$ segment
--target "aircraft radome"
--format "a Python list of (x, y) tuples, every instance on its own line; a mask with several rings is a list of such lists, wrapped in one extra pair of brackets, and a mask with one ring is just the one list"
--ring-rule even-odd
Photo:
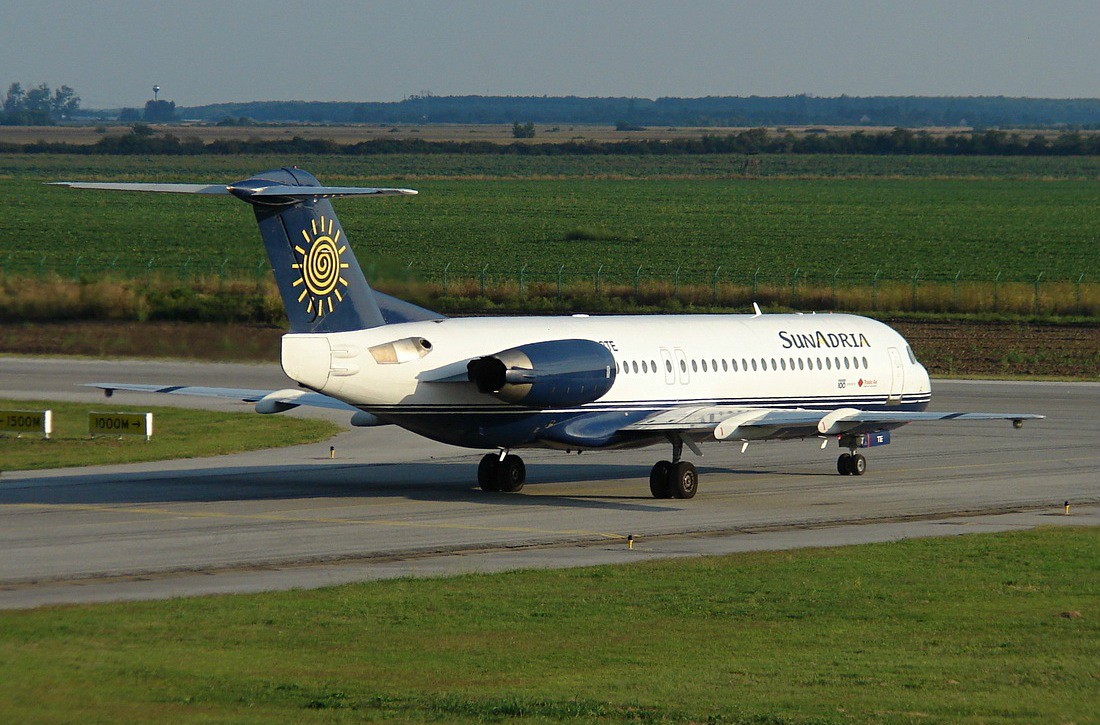
[(890, 443), (890, 431), (912, 421), (1011, 420), (1016, 428), (1036, 414), (928, 412), (931, 390), (929, 376), (901, 334), (873, 319), (843, 314), (760, 314), (714, 315), (683, 315), (450, 318), (370, 289), (332, 207), (332, 197), (412, 195), (413, 190), (324, 186), (300, 168), (281, 168), (227, 185), (58, 182), (76, 188), (229, 195), (252, 205), (288, 318), (291, 331), (282, 338), (281, 367), (299, 386), (279, 391), (96, 383), (100, 389), (215, 396), (254, 402), (257, 413), (279, 413), (301, 405), (347, 409), (357, 427), (393, 424), (440, 442), (490, 451), (479, 463), (476, 479), (485, 491), (520, 491), (525, 481), (525, 464), (512, 450), (546, 448), (574, 451), (668, 445), (672, 456), (652, 466), (649, 489), (656, 498), (692, 498), (699, 487), (695, 466), (681, 458), (684, 446), (700, 456), (700, 442), (820, 438), (823, 447), (834, 438), (845, 451), (836, 459), (839, 474), (862, 476), (868, 464), (860, 449)]

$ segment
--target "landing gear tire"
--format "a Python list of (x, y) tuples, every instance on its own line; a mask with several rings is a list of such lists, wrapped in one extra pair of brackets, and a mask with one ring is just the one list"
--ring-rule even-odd
[(852, 455), (849, 453), (842, 453), (837, 460), (837, 470), (840, 475), (851, 475), (851, 470), (850, 470)]
[(525, 465), (520, 457), (509, 454), (498, 464), (495, 474), (497, 490), (504, 492), (513, 493), (520, 491), (525, 483)]
[(671, 475), (673, 464), (668, 461), (663, 460), (656, 463), (651, 470), (650, 479), (650, 489), (654, 498), (661, 499), (667, 499), (672, 497)]
[(681, 499), (690, 499), (694, 497), (698, 488), (698, 477), (695, 465), (682, 461), (673, 465), (671, 470), (670, 487), (674, 498)]
[(478, 467), (478, 482), (480, 487), (483, 491), (490, 492), (500, 491), (497, 475), (500, 463), (499, 456), (494, 453), (488, 453), (481, 460)]
[(865, 457), (859, 454), (852, 454), (849, 466), (850, 474), (856, 476), (861, 476), (866, 472), (867, 464)]

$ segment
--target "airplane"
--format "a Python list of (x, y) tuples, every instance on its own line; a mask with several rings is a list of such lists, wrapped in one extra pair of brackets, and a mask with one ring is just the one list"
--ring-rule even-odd
[(348, 410), (352, 426), (394, 425), (446, 444), (490, 451), (478, 463), (477, 482), (484, 491), (516, 493), (524, 487), (527, 468), (515, 449), (543, 448), (574, 452), (670, 445), (672, 457), (654, 463), (648, 480), (654, 498), (691, 499), (699, 489), (696, 467), (682, 458), (685, 446), (700, 457), (702, 442), (735, 441), (746, 447), (752, 441), (819, 438), (823, 449), (834, 439), (843, 450), (835, 464), (840, 475), (864, 476), (868, 462), (860, 450), (890, 443), (892, 430), (915, 421), (1008, 420), (1017, 428), (1040, 414), (930, 412), (930, 378), (901, 334), (877, 320), (846, 314), (763, 314), (755, 302), (753, 314), (474, 317), (450, 318), (370, 288), (330, 202), (331, 198), (415, 195), (412, 189), (324, 186), (310, 173), (291, 167), (267, 171), (231, 184), (53, 182), (70, 188), (225, 195), (251, 204), (290, 325), (281, 342), (281, 368), (299, 387), (274, 391), (174, 385), (90, 383), (110, 396), (116, 390), (219, 397), (255, 403), (256, 412), (270, 415), (306, 405)]

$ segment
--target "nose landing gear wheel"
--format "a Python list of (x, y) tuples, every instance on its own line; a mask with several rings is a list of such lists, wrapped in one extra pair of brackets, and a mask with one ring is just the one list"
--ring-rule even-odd
[(651, 470), (650, 479), (650, 490), (654, 498), (665, 499), (672, 497), (671, 474), (673, 465), (668, 461), (663, 460), (656, 463)]
[(837, 464), (837, 470), (840, 475), (851, 475), (850, 466), (852, 455), (849, 453), (843, 453), (838, 457)]
[(859, 454), (853, 454), (851, 458), (850, 467), (850, 471), (851, 475), (860, 476), (865, 473), (867, 465), (865, 457)]
[(848, 475), (861, 476), (866, 472), (867, 464), (865, 457), (860, 454), (855, 454), (845, 453), (840, 455), (837, 461), (837, 470), (842, 475)]

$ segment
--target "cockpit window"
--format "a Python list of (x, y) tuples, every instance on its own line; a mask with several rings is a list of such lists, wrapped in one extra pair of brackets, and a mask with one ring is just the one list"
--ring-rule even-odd
[(914, 365), (918, 364), (917, 360), (910, 346), (906, 344), (906, 351), (911, 362)]

